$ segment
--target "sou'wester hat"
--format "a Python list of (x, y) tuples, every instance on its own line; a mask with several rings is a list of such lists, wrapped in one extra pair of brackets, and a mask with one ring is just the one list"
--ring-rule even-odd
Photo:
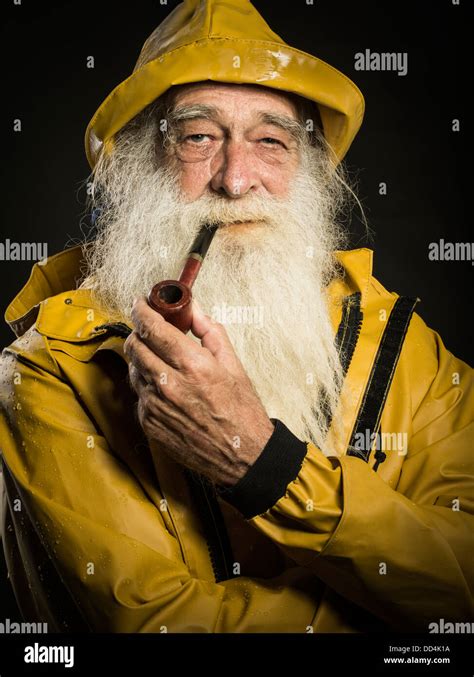
[(340, 161), (344, 157), (360, 127), (364, 112), (364, 98), (357, 86), (346, 76), (320, 59), (288, 45), (270, 28), (249, 0), (183, 0), (151, 34), (145, 42), (132, 73), (111, 92), (93, 115), (85, 134), (85, 150), (92, 169), (103, 144), (108, 152), (113, 146), (113, 136), (129, 121), (172, 86), (208, 80), (227, 83), (259, 85), (296, 94), (317, 103), (325, 137)]

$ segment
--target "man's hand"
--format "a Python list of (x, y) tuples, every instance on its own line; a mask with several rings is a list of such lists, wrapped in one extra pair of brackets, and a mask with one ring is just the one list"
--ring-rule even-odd
[(244, 475), (260, 454), (271, 435), (274, 427), (232, 346), (224, 326), (214, 322), (193, 302), (193, 320), (191, 332), (202, 341), (200, 345), (177, 329), (151, 308), (143, 297), (135, 301), (132, 312), (132, 318), (135, 328), (124, 344), (124, 351), (129, 363), (129, 374), (131, 383), (138, 396), (138, 418), (147, 438), (159, 442), (176, 461), (200, 473), (219, 485), (232, 486)]

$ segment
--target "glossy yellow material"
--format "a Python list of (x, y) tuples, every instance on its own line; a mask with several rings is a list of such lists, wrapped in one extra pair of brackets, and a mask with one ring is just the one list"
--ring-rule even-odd
[(344, 157), (362, 122), (364, 111), (364, 99), (360, 91), (352, 81), (340, 72), (320, 59), (287, 45), (268, 25), (248, 0), (187, 0), (178, 5), (146, 40), (132, 74), (112, 91), (93, 116), (86, 130), (85, 145), (88, 160), (92, 169), (103, 143), (109, 151), (113, 144), (113, 136), (133, 117), (172, 86), (207, 80), (231, 83), (250, 83), (295, 93), (316, 102), (319, 108), (325, 136), (339, 159)]
[[(247, 521), (232, 507), (219, 498), (240, 576), (216, 584), (201, 523), (192, 502), (182, 469), (154, 444), (147, 448), (135, 415), (135, 398), (127, 382), (127, 365), (123, 353), (124, 339), (94, 329), (110, 319), (95, 306), (87, 290), (73, 290), (79, 273), (80, 251), (77, 247), (50, 258), (45, 266), (35, 266), (29, 282), (9, 306), (5, 317), (20, 335), (2, 355), (0, 428), (8, 497), (4, 544), (11, 580), (27, 621), (48, 621), (51, 628), (65, 629), (67, 589), (93, 631), (179, 632), (348, 632), (386, 628), (427, 631), (430, 622), (473, 620), (474, 485), (472, 416), (474, 399), (472, 369), (445, 349), (439, 337), (414, 314), (382, 417), (382, 431), (407, 431), (408, 453), (387, 452), (387, 460), (374, 472), (372, 455), (368, 464), (355, 456), (326, 457), (311, 443), (298, 476), (288, 487), (285, 496), (266, 512)], [(334, 330), (340, 321), (339, 297), (358, 291), (362, 293), (363, 326), (344, 386), (345, 449), (384, 327), (383, 312), (388, 315), (396, 299), (372, 277), (372, 251), (363, 249), (337, 253), (346, 271), (345, 280), (332, 284)]]

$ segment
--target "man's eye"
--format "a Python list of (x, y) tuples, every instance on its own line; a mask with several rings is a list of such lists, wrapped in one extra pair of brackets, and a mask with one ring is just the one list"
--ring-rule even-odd
[(261, 141), (268, 145), (279, 145), (284, 148), (284, 144), (280, 141), (279, 140), (272, 137), (265, 137), (261, 139)]
[(193, 134), (185, 137), (184, 141), (191, 141), (194, 143), (199, 143), (203, 141), (205, 139), (209, 138), (209, 135), (205, 134)]

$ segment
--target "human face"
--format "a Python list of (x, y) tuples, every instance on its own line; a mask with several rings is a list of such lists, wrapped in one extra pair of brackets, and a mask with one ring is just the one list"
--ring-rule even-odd
[(297, 109), (291, 99), (284, 94), (263, 87), (215, 83), (198, 83), (181, 87), (176, 93), (172, 104), (176, 133), (169, 151), (175, 164), (182, 190), (187, 200), (193, 201), (207, 193), (219, 193), (231, 199), (238, 199), (250, 194), (269, 195), (283, 197), (287, 195), (289, 183), (298, 168), (299, 155)]

